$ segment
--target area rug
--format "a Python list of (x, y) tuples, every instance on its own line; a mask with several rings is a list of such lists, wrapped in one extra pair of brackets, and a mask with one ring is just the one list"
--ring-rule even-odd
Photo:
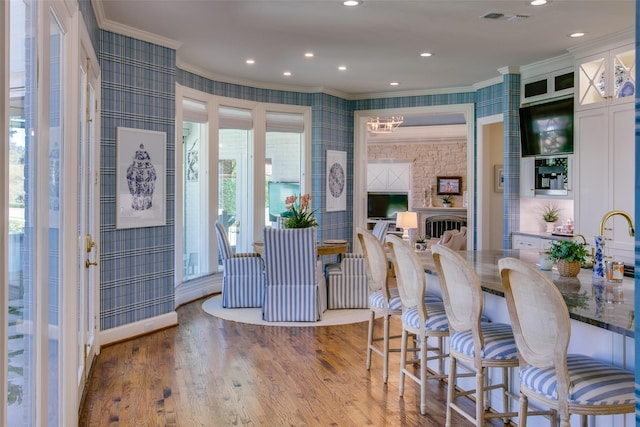
[(323, 313), (322, 320), (315, 322), (267, 322), (262, 319), (262, 308), (222, 308), (222, 295), (217, 295), (204, 301), (202, 307), (205, 312), (216, 317), (226, 320), (257, 325), (276, 326), (311, 327), (337, 325), (356, 323), (368, 321), (370, 314), (370, 309), (349, 309), (327, 310)]

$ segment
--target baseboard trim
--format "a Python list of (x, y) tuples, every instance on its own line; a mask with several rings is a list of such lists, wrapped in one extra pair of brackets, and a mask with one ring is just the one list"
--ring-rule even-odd
[(139, 336), (151, 333), (158, 330), (177, 325), (178, 323), (177, 313), (173, 310), (172, 312), (146, 319), (136, 322), (99, 332), (99, 346), (103, 346), (130, 339)]
[(183, 283), (176, 287), (175, 292), (175, 308), (179, 307), (184, 304), (194, 301), (203, 297), (221, 292), (222, 288), (222, 274), (215, 274), (209, 276), (186, 282)]

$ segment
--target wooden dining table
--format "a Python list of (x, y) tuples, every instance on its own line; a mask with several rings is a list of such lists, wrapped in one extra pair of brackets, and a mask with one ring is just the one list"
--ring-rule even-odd
[[(317, 244), (317, 250), (318, 256), (339, 255), (348, 252), (349, 248), (349, 243), (345, 240), (326, 240), (321, 244)], [(254, 251), (262, 256), (264, 253), (264, 241), (255, 241), (253, 244)]]

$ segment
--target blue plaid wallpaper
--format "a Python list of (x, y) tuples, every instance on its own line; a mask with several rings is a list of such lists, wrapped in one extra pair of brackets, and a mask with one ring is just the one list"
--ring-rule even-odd
[(502, 98), (504, 115), (504, 164), (505, 183), (504, 194), (504, 223), (503, 248), (511, 248), (511, 232), (520, 230), (520, 192), (519, 188), (520, 178), (520, 140), (519, 117), (520, 95), (520, 74), (504, 74), (504, 90)]
[[(175, 141), (175, 51), (145, 42), (101, 30), (98, 55), (102, 72), (101, 151), (100, 225), (101, 239), (100, 262), (100, 329), (105, 330), (171, 312), (174, 308), (174, 269)], [(117, 126), (165, 132), (167, 145), (166, 156), (166, 225), (158, 227), (116, 229), (116, 142)]]
[[(216, 95), (262, 102), (312, 106), (312, 195), (317, 207), (320, 224), (319, 239), (338, 238), (350, 239), (352, 235), (353, 167), (353, 111), (361, 110), (475, 103), (477, 118), (500, 113), (504, 94), (502, 84), (472, 92), (359, 100), (352, 101), (321, 93), (312, 94), (257, 88), (215, 81), (177, 68), (175, 64), (175, 51), (149, 43), (97, 29), (88, 0), (81, 0), (81, 8), (91, 34), (99, 34), (98, 53), (102, 71), (102, 116), (101, 179), (101, 283), (100, 288), (101, 330), (108, 329), (173, 311), (174, 295), (174, 174), (175, 83)], [(164, 131), (167, 135), (167, 225), (162, 227), (116, 230), (115, 225), (115, 192), (116, 130), (118, 126)], [(342, 212), (326, 212), (324, 199), (326, 150), (346, 151), (349, 168), (347, 179), (347, 210)]]

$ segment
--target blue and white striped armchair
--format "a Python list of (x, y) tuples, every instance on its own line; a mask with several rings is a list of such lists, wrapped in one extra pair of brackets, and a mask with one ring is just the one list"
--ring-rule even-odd
[[(329, 264), (326, 269), (328, 278), (328, 309), (369, 308), (369, 290), (367, 282), (367, 273), (365, 260), (362, 254), (353, 253), (343, 254), (340, 264)], [(387, 221), (378, 221), (371, 232), (378, 240), (384, 244), (389, 225)]]
[(262, 259), (258, 253), (250, 253), (234, 254), (227, 238), (226, 232), (221, 223), (216, 221), (215, 226), (217, 237), (219, 251), (223, 266), (222, 306), (226, 308), (262, 307), (262, 303), (265, 284), (264, 269), (264, 264)]
[(314, 321), (321, 320), (322, 314), (326, 309), (326, 284), (321, 261), (317, 259), (316, 227), (291, 229), (278, 229), (267, 227), (264, 230), (264, 251), (266, 282), (265, 295), (263, 307), (263, 320), (268, 321)]

